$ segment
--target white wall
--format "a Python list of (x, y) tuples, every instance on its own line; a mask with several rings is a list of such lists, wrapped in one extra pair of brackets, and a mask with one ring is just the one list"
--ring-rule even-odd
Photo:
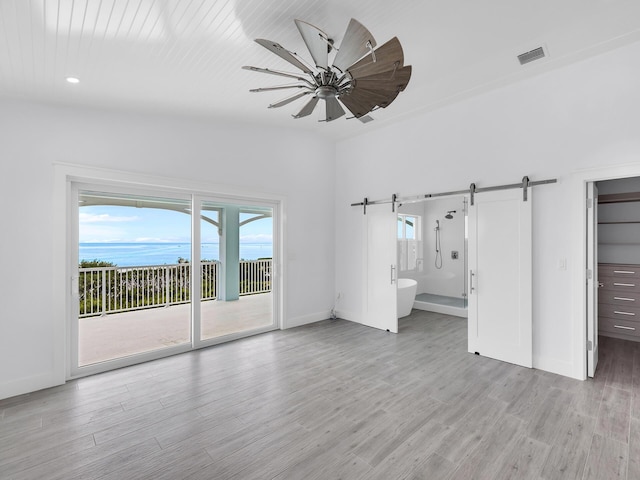
[[(577, 310), (572, 281), (580, 276), (571, 274), (584, 266), (573, 262), (577, 235), (572, 229), (579, 223), (567, 218), (574, 210), (576, 188), (569, 188), (578, 171), (640, 162), (640, 88), (640, 44), (636, 43), (582, 62), (475, 97), (339, 143), (336, 158), (336, 288), (341, 294), (340, 315), (355, 321), (361, 319), (360, 258), (357, 251), (361, 236), (362, 210), (348, 205), (366, 196), (370, 199), (389, 198), (391, 194), (410, 195), (464, 189), (473, 181), (478, 187), (520, 182), (524, 174), (535, 180), (558, 178), (557, 184), (536, 187), (533, 209), (533, 295), (534, 367), (580, 378), (583, 374), (584, 343), (574, 341), (579, 320), (572, 317)], [(560, 259), (568, 259), (568, 270), (559, 269)], [(412, 95), (410, 85), (402, 95)]]
[(284, 196), (286, 205), (284, 326), (292, 326), (328, 318), (333, 301), (333, 238), (334, 146), (325, 139), (302, 132), (171, 116), (124, 114), (106, 111), (48, 106), (10, 100), (0, 101), (0, 158), (2, 169), (0, 180), (2, 231), (0, 238), (3, 272), (0, 278), (0, 398), (50, 386), (59, 376), (53, 371), (54, 333), (52, 283), (52, 236), (53, 162), (59, 162), (121, 170), (228, 186), (246, 191)]

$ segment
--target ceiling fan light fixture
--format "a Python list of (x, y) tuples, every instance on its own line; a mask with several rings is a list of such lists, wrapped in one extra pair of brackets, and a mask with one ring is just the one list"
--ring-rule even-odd
[[(404, 91), (411, 77), (411, 66), (404, 66), (404, 56), (399, 40), (395, 37), (377, 49), (376, 42), (370, 32), (355, 19), (351, 19), (339, 48), (335, 47), (326, 33), (309, 23), (299, 20), (294, 21), (314, 62), (307, 62), (278, 43), (264, 39), (255, 39), (256, 43), (269, 50), (300, 70), (303, 74), (277, 71), (265, 68), (246, 66), (241, 68), (256, 72), (283, 76), (297, 80), (296, 84), (251, 89), (250, 92), (258, 92), (285, 89), (299, 89), (298, 93), (269, 105), (269, 108), (276, 108), (290, 103), (307, 95), (312, 95), (299, 112), (293, 115), (294, 119), (305, 117), (312, 113), (319, 100), (324, 100), (326, 105), (326, 113), (321, 121), (330, 122), (346, 114), (343, 106), (364, 123), (372, 120), (368, 113), (380, 108), (385, 108), (392, 103), (400, 92)], [(332, 63), (328, 62), (331, 52), (336, 52)]]

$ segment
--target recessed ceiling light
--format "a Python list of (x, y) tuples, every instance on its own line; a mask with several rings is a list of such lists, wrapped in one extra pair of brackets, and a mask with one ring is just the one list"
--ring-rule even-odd
[(81, 81), (76, 77), (69, 76), (65, 78), (68, 83), (74, 84), (77, 84)]

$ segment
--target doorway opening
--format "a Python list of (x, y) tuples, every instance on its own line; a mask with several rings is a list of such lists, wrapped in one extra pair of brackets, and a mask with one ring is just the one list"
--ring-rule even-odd
[(409, 278), (417, 281), (417, 290), (413, 308), (421, 310), (447, 314), (467, 318), (467, 270), (468, 231), (467, 200), (465, 196), (453, 196), (402, 204), (398, 209), (398, 278)]
[(596, 181), (586, 183), (589, 196), (587, 210), (587, 311), (587, 375), (592, 378), (597, 370), (599, 337), (610, 337), (631, 341), (640, 341), (640, 176)]
[(274, 280), (274, 261), (277, 257), (278, 204), (250, 199), (227, 199), (196, 194), (154, 190), (142, 191), (125, 187), (72, 183), (72, 206), (75, 212), (70, 255), (76, 281), (72, 293), (70, 370), (73, 377), (120, 367), (277, 329), (277, 284)]

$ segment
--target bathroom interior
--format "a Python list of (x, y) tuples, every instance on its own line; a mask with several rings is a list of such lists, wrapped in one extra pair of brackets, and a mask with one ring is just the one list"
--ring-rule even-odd
[[(462, 196), (447, 197), (417, 201), (412, 203), (406, 202), (398, 207), (398, 231), (397, 262), (399, 279), (411, 279), (417, 282), (415, 298), (412, 308), (463, 317), (467, 317), (467, 233), (466, 198)], [(399, 317), (405, 316), (399, 313)]]

